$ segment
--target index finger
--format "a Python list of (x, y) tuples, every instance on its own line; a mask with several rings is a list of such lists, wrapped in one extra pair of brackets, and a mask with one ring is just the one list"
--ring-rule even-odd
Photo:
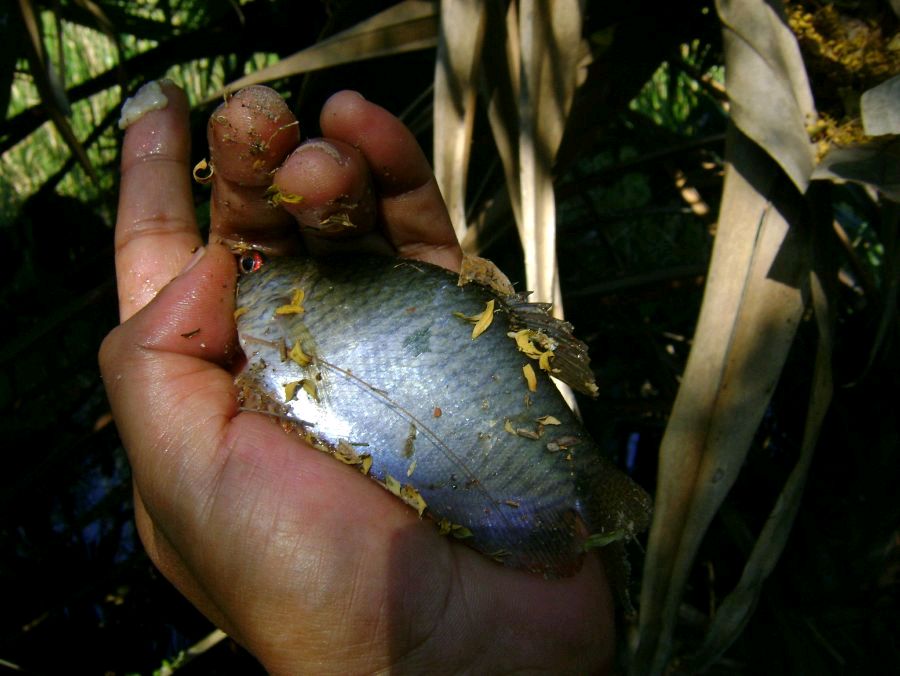
[(165, 98), (165, 107), (147, 111), (127, 127), (123, 144), (121, 166), (121, 183), (115, 237), (115, 259), (121, 321), (125, 321), (152, 300), (161, 288), (179, 273), (202, 243), (195, 221), (190, 180), (190, 141), (188, 123), (188, 102), (182, 90), (169, 81), (149, 82), (135, 95), (160, 104)]

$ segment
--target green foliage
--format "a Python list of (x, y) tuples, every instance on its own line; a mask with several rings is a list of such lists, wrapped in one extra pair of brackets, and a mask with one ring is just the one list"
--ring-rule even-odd
[(717, 103), (710, 98), (708, 89), (704, 89), (704, 85), (724, 87), (724, 70), (721, 64), (705, 64), (710, 52), (710, 46), (695, 39), (688, 43), (680, 45), (678, 59), (671, 62), (663, 62), (630, 105), (631, 109), (649, 117), (656, 125), (677, 134), (688, 136), (694, 135), (705, 125), (703, 118), (715, 110)]

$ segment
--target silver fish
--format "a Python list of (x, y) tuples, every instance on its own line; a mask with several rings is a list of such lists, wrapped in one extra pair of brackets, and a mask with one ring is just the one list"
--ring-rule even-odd
[[(643, 490), (603, 458), (544, 370), (549, 368), (582, 391), (595, 392), (583, 344), (571, 337), (571, 326), (551, 318), (546, 305), (528, 303), (520, 296), (502, 295), (477, 283), (458, 286), (458, 275), (423, 262), (379, 257), (343, 257), (339, 260), (296, 258), (265, 258), (254, 250), (242, 256), (236, 316), (239, 339), (248, 362), (236, 379), (245, 408), (267, 412), (291, 423), (310, 443), (373, 478), (424, 516), (432, 518), (443, 532), (508, 565), (556, 577), (576, 571), (586, 540), (626, 538), (648, 526), (649, 498)], [(487, 323), (486, 315), (493, 321), (473, 339), (473, 322)]]

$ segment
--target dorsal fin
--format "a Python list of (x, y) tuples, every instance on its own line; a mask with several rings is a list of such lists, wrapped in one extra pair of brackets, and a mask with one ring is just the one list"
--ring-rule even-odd
[(597, 397), (598, 391), (592, 371), (589, 365), (588, 346), (573, 335), (573, 328), (570, 323), (553, 317), (550, 313), (552, 306), (548, 303), (533, 303), (526, 300), (527, 294), (519, 294), (507, 298), (505, 302), (510, 312), (511, 327), (514, 331), (529, 330), (546, 349), (552, 346), (551, 375), (567, 384), (577, 391), (593, 397)]
[(532, 303), (527, 301), (528, 293), (516, 293), (511, 283), (504, 273), (490, 260), (472, 255), (464, 255), (458, 281), (459, 286), (474, 283), (487, 288), (499, 295), (509, 310), (513, 331), (527, 330), (532, 332), (538, 348), (552, 349), (551, 374), (577, 391), (596, 398), (598, 391), (593, 374), (589, 366), (588, 346), (574, 337), (572, 324), (555, 318), (551, 314), (552, 305), (547, 303)]

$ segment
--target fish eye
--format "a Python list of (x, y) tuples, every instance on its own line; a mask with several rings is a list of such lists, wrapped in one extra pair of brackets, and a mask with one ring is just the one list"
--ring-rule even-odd
[(259, 251), (255, 250), (251, 250), (241, 255), (239, 259), (239, 267), (242, 274), (249, 274), (258, 271), (266, 262), (265, 256)]

